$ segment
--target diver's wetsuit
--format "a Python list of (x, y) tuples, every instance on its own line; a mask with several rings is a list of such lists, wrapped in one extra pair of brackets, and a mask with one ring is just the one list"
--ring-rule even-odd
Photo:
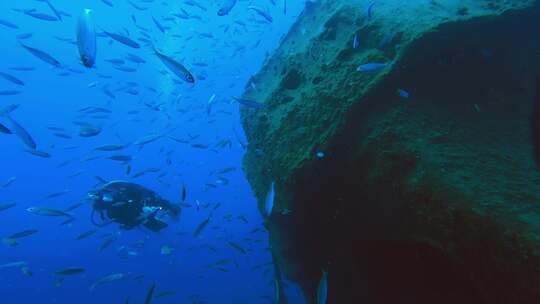
[(157, 232), (169, 225), (155, 217), (161, 212), (167, 213), (169, 216), (178, 217), (180, 212), (180, 208), (161, 198), (154, 192), (137, 184), (119, 181), (115, 181), (106, 184), (96, 191), (91, 192), (89, 195), (94, 200), (93, 207), (92, 220), (97, 226), (105, 225), (96, 223), (94, 219), (94, 213), (99, 212), (102, 221), (106, 221), (107, 217), (111, 222), (119, 223), (123, 229), (131, 229), (141, 224), (153, 231)]

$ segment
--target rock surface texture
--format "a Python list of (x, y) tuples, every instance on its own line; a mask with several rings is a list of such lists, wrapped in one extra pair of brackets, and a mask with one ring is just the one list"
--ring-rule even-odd
[[(315, 290), (323, 268), (329, 272), (329, 303), (540, 303), (540, 170), (534, 162), (531, 124), (536, 78), (540, 69), (540, 10), (534, 0), (374, 1), (322, 0), (309, 4), (280, 46), (251, 81), (257, 85), (246, 90), (244, 97), (266, 103), (265, 109), (242, 109), (242, 120), (249, 142), (243, 167), (264, 211), (264, 199), (271, 183), (275, 181), (276, 205), (267, 223), (274, 257), (286, 277), (300, 284), (309, 302), (314, 303)], [(356, 67), (368, 63), (387, 63), (387, 67), (371, 72), (359, 72)], [(399, 95), (398, 90), (408, 91), (408, 98)], [(352, 48), (355, 34), (359, 47)]]

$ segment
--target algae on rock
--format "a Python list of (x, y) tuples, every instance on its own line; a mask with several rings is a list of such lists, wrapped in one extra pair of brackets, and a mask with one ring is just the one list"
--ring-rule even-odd
[[(272, 250), (285, 275), (301, 284), (310, 301), (322, 268), (327, 269), (330, 275), (330, 302), (335, 303), (388, 303), (399, 299), (408, 303), (529, 303), (540, 296), (540, 172), (535, 166), (531, 152), (530, 120), (534, 79), (540, 63), (539, 9), (532, 0), (512, 1), (477, 0), (442, 1), (377, 1), (370, 18), (365, 12), (370, 1), (324, 0), (309, 4), (280, 46), (253, 79), (259, 89), (248, 89), (244, 96), (267, 103), (265, 111), (243, 109), (242, 120), (250, 144), (243, 166), (261, 205), (271, 180), (276, 182), (276, 207), (268, 224)], [(372, 73), (356, 72), (357, 66), (370, 62), (389, 62), (388, 68)], [(405, 99), (397, 94), (397, 89), (406, 89), (411, 96)], [(361, 46), (355, 49), (351, 45), (356, 34)], [(293, 211), (289, 216), (281, 214), (286, 209)], [(325, 158), (315, 156), (318, 151), (324, 152)]]

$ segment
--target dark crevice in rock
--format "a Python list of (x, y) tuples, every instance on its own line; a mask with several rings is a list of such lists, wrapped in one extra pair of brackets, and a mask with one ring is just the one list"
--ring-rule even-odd
[(303, 77), (298, 70), (294, 69), (290, 69), (284, 78), (282, 82), (281, 87), (286, 90), (294, 90), (298, 88), (302, 85), (303, 81)]

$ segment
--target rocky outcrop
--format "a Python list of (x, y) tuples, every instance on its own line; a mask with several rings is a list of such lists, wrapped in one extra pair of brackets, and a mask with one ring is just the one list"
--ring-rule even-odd
[[(327, 0), (309, 4), (281, 45), (252, 80), (257, 86), (247, 89), (244, 98), (266, 102), (265, 110), (243, 109), (242, 119), (250, 144), (244, 160), (245, 171), (261, 205), (272, 180), (276, 185), (276, 206), (268, 223), (273, 253), (284, 274), (300, 284), (311, 301), (322, 269), (329, 271), (329, 303), (536, 303), (540, 297), (540, 173), (534, 162), (530, 128), (535, 79), (540, 62), (540, 13), (534, 1), (491, 1), (485, 0), (441, 1), (378, 1), (368, 13), (368, 1)], [(387, 67), (374, 72), (357, 72), (358, 65), (374, 62), (388, 63)], [(354, 35), (359, 38), (359, 48), (352, 48)], [(409, 97), (405, 98), (398, 90), (408, 91)]]

